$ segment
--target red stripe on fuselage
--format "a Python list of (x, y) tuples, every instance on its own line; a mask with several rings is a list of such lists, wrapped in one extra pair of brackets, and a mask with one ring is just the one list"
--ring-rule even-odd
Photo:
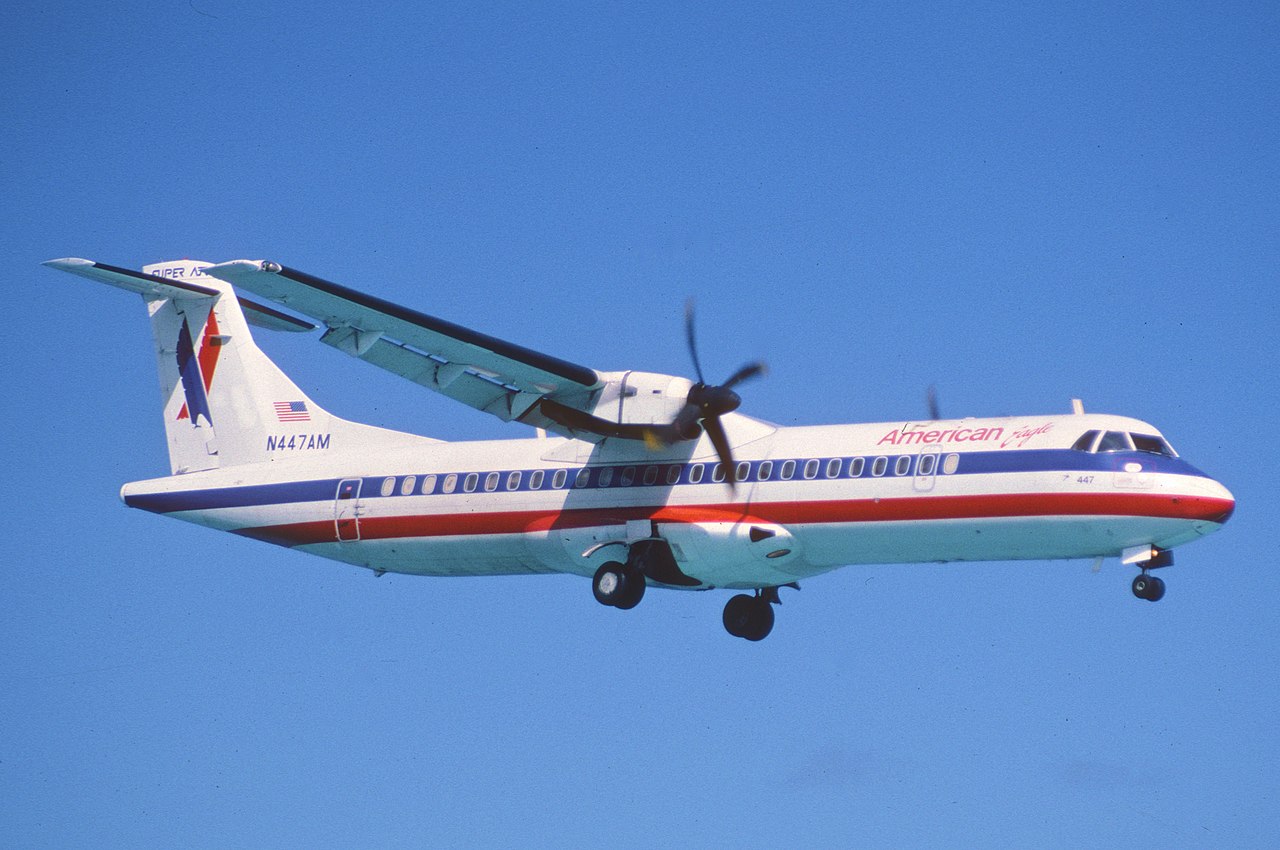
[[(358, 521), (361, 540), (532, 533), (561, 529), (616, 525), (639, 519), (673, 523), (723, 522), (758, 522), (782, 525), (1039, 517), (1044, 516), (1128, 516), (1225, 522), (1235, 506), (1231, 499), (1128, 493), (1102, 494), (1009, 494), (823, 501), (765, 502), (741, 505), (654, 506), (489, 512), (364, 517)], [(285, 546), (333, 542), (337, 539), (334, 519), (238, 529), (237, 534)]]

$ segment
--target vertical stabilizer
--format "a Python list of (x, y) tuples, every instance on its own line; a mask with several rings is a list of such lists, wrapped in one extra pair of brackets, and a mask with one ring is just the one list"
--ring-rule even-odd
[(263, 461), (280, 451), (277, 446), (297, 446), (300, 439), (315, 446), (317, 434), (331, 435), (332, 416), (309, 399), (255, 344), (241, 308), (230, 285), (200, 273), (209, 263), (184, 260), (143, 266), (144, 274), (213, 291), (213, 296), (196, 294), (191, 297), (147, 297), (159, 367), (167, 437), (173, 473)]
[[(45, 265), (142, 294), (150, 317), (162, 393), (164, 424), (173, 474), (307, 456), (314, 457), (340, 449), (401, 448), (435, 441), (417, 436), (341, 420), (317, 405), (256, 346), (240, 302), (231, 285), (201, 272), (212, 263), (187, 260), (163, 262), (145, 266), (141, 273), (81, 259), (50, 260)], [(257, 322), (269, 326), (291, 319), (250, 302)]]

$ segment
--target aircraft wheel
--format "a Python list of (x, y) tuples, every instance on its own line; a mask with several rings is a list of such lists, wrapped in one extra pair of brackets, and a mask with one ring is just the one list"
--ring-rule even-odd
[(1150, 581), (1150, 585), (1147, 597), (1148, 600), (1154, 602), (1161, 600), (1165, 594), (1165, 584), (1161, 578), (1153, 577)]
[(729, 634), (752, 641), (760, 641), (769, 634), (774, 624), (774, 613), (770, 604), (762, 598), (743, 594), (739, 594), (730, 599), (724, 608), (723, 619), (724, 627)]
[(746, 630), (751, 619), (751, 613), (754, 602), (754, 597), (744, 594), (740, 594), (731, 598), (725, 606), (723, 613), (723, 623), (726, 630), (730, 635), (737, 637), (744, 637)]
[(759, 641), (768, 636), (774, 626), (775, 616), (772, 605), (759, 598), (754, 601), (754, 610), (749, 630), (742, 636), (749, 641)]
[(627, 566), (615, 561), (610, 561), (603, 564), (597, 571), (593, 580), (593, 593), (597, 601), (604, 605), (624, 609), (634, 608), (642, 599), (647, 586), (643, 574), (636, 568)]
[(623, 567), (623, 574), (625, 578), (622, 598), (614, 606), (624, 610), (636, 607), (642, 599), (646, 590), (646, 578), (641, 570), (633, 566), (628, 565)]
[(1138, 598), (1153, 602), (1162, 599), (1165, 593), (1165, 584), (1162, 579), (1143, 573), (1133, 579), (1132, 588), (1133, 594)]

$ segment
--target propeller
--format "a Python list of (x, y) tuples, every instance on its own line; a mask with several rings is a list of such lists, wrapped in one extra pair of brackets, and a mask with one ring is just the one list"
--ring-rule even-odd
[(686, 303), (685, 319), (687, 343), (698, 380), (691, 388), (687, 396), (685, 405), (669, 425), (652, 427), (646, 434), (646, 441), (651, 445), (671, 445), (678, 442), (696, 439), (704, 431), (713, 445), (726, 473), (726, 481), (732, 490), (736, 488), (737, 474), (730, 443), (721, 420), (722, 416), (737, 409), (741, 403), (741, 398), (734, 390), (734, 386), (766, 372), (765, 364), (758, 361), (744, 365), (720, 385), (713, 385), (706, 382), (698, 354), (693, 300)]
[(936, 385), (930, 384), (927, 390), (927, 404), (930, 420), (935, 421), (942, 419), (937, 392)]

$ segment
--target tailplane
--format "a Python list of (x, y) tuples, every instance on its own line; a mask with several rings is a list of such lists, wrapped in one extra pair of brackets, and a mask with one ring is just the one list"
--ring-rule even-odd
[(315, 456), (343, 448), (391, 448), (433, 442), (426, 438), (346, 421), (330, 414), (314, 402), (258, 348), (249, 329), (248, 315), (256, 325), (287, 330), (309, 330), (314, 326), (267, 307), (238, 299), (231, 285), (201, 273), (210, 263), (185, 260), (145, 265), (141, 273), (74, 258), (47, 261), (45, 265), (141, 293), (150, 316), (164, 406), (163, 413), (172, 473), (177, 474), (303, 456)]

